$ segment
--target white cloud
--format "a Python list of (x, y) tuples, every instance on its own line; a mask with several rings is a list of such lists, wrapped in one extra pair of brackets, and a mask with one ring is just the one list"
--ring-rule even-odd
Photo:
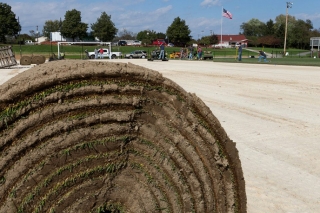
[(200, 5), (203, 6), (214, 6), (219, 4), (220, 2), (220, 0), (204, 0), (203, 3), (202, 1)]
[(119, 14), (118, 17), (121, 21), (127, 20), (127, 21), (131, 20), (134, 22), (138, 23), (139, 17), (145, 22), (147, 22), (151, 19), (161, 17), (167, 13), (172, 9), (172, 6), (170, 5), (166, 7), (159, 8), (155, 10), (147, 12), (135, 11), (128, 11), (124, 13)]
[(201, 18), (197, 18), (189, 20), (188, 21), (188, 25), (191, 30), (192, 28), (192, 34), (194, 39), (197, 39), (199, 35), (200, 36), (206, 36), (211, 34), (212, 33), (216, 34), (219, 33), (220, 33), (221, 24), (221, 20), (219, 19), (210, 18), (210, 19), (203, 17), (199, 17)]
[(161, 16), (167, 13), (172, 9), (172, 5), (168, 5), (168, 6), (160, 8), (154, 11), (152, 14), (159, 17), (160, 16)]
[(300, 19), (304, 21), (309, 20), (312, 22), (314, 29), (319, 29), (320, 31), (320, 13), (306, 14), (308, 13), (301, 13), (297, 14), (289, 14), (295, 17), (296, 19)]
[(309, 14), (302, 13), (294, 15), (295, 17), (299, 19), (306, 20), (308, 19), (312, 21), (315, 20), (319, 20), (320, 18), (320, 13), (313, 14)]
[(205, 28), (215, 26), (219, 26), (221, 22), (220, 20), (210, 18), (210, 19), (202, 17), (201, 18), (197, 18), (192, 20), (188, 20), (190, 21), (188, 22), (190, 26), (190, 27), (194, 28), (195, 27)]

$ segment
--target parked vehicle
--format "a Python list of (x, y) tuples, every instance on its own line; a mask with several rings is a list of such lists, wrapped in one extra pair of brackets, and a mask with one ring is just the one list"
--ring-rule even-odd
[(34, 42), (31, 40), (26, 40), (25, 43), (25, 45), (34, 45)]
[(148, 61), (160, 60), (163, 61), (168, 61), (167, 54), (165, 50), (164, 57), (163, 59), (159, 59), (160, 54), (160, 50), (158, 49), (156, 49), (152, 51), (150, 57), (149, 56)]
[(167, 46), (170, 47), (174, 47), (174, 44), (170, 43), (169, 42)]
[[(111, 52), (109, 55), (109, 49), (105, 48), (103, 48), (103, 58), (109, 58), (110, 55), (111, 59), (119, 58), (122, 57), (122, 53), (120, 52)], [(95, 52), (93, 51), (94, 52), (89, 52), (87, 53), (89, 58), (94, 59), (95, 57)]]
[(203, 60), (209, 59), (213, 60), (213, 53), (210, 51), (204, 51), (202, 56)]
[(164, 44), (166, 46), (167, 45), (164, 39), (158, 39), (154, 41), (153, 40), (153, 45), (156, 45), (161, 46), (159, 45)]
[(136, 40), (132, 42), (132, 45), (135, 46), (140, 46), (141, 45), (141, 41)]
[(118, 42), (118, 46), (126, 46), (127, 44), (127, 42), (123, 40), (121, 40)]
[(147, 52), (144, 50), (135, 50), (128, 54), (125, 54), (125, 58), (131, 58), (129, 59), (136, 58), (146, 58), (147, 56)]

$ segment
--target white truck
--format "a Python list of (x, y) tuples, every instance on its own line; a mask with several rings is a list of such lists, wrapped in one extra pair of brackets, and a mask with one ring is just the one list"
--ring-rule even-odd
[[(109, 49), (105, 48), (103, 48), (103, 58), (109, 58), (113, 59), (120, 58), (122, 57), (122, 53), (120, 52), (109, 52)], [(88, 52), (88, 57), (92, 59), (95, 59), (95, 53), (94, 51), (92, 52)], [(100, 58), (99, 48), (98, 50), (98, 54), (97, 58)]]

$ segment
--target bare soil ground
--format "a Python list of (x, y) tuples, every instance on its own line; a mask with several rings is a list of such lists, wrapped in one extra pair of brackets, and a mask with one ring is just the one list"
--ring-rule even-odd
[(230, 140), (220, 123), (203, 101), (193, 94), (188, 93), (177, 84), (159, 73), (137, 65), (121, 63), (65, 60), (52, 62), (36, 66), (10, 79), (0, 86), (0, 212), (146, 212), (246, 212), (246, 203), (245, 182), (238, 153), (234, 142)]
[[(176, 61), (162, 62), (158, 61), (150, 62), (143, 60), (111, 60), (115, 62), (132, 63), (158, 71), (178, 84), (188, 92), (195, 93), (211, 110), (213, 114), (217, 117), (230, 138), (235, 141), (239, 153), (246, 184), (247, 204), (248, 212), (259, 213), (273, 212), (278, 213), (311, 213), (318, 212), (320, 208), (320, 169), (319, 158), (320, 148), (319, 144), (320, 140), (320, 72), (319, 67), (278, 66), (271, 64), (235, 64), (195, 61)], [(19, 69), (1, 70), (0, 84), (23, 70)]]

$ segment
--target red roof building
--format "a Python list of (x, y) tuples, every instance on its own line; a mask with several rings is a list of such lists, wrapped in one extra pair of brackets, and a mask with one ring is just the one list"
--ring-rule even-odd
[(243, 35), (217, 35), (219, 42), (215, 47), (234, 47), (238, 44), (240, 43), (244, 46), (242, 47), (247, 47), (248, 41), (248, 39)]

